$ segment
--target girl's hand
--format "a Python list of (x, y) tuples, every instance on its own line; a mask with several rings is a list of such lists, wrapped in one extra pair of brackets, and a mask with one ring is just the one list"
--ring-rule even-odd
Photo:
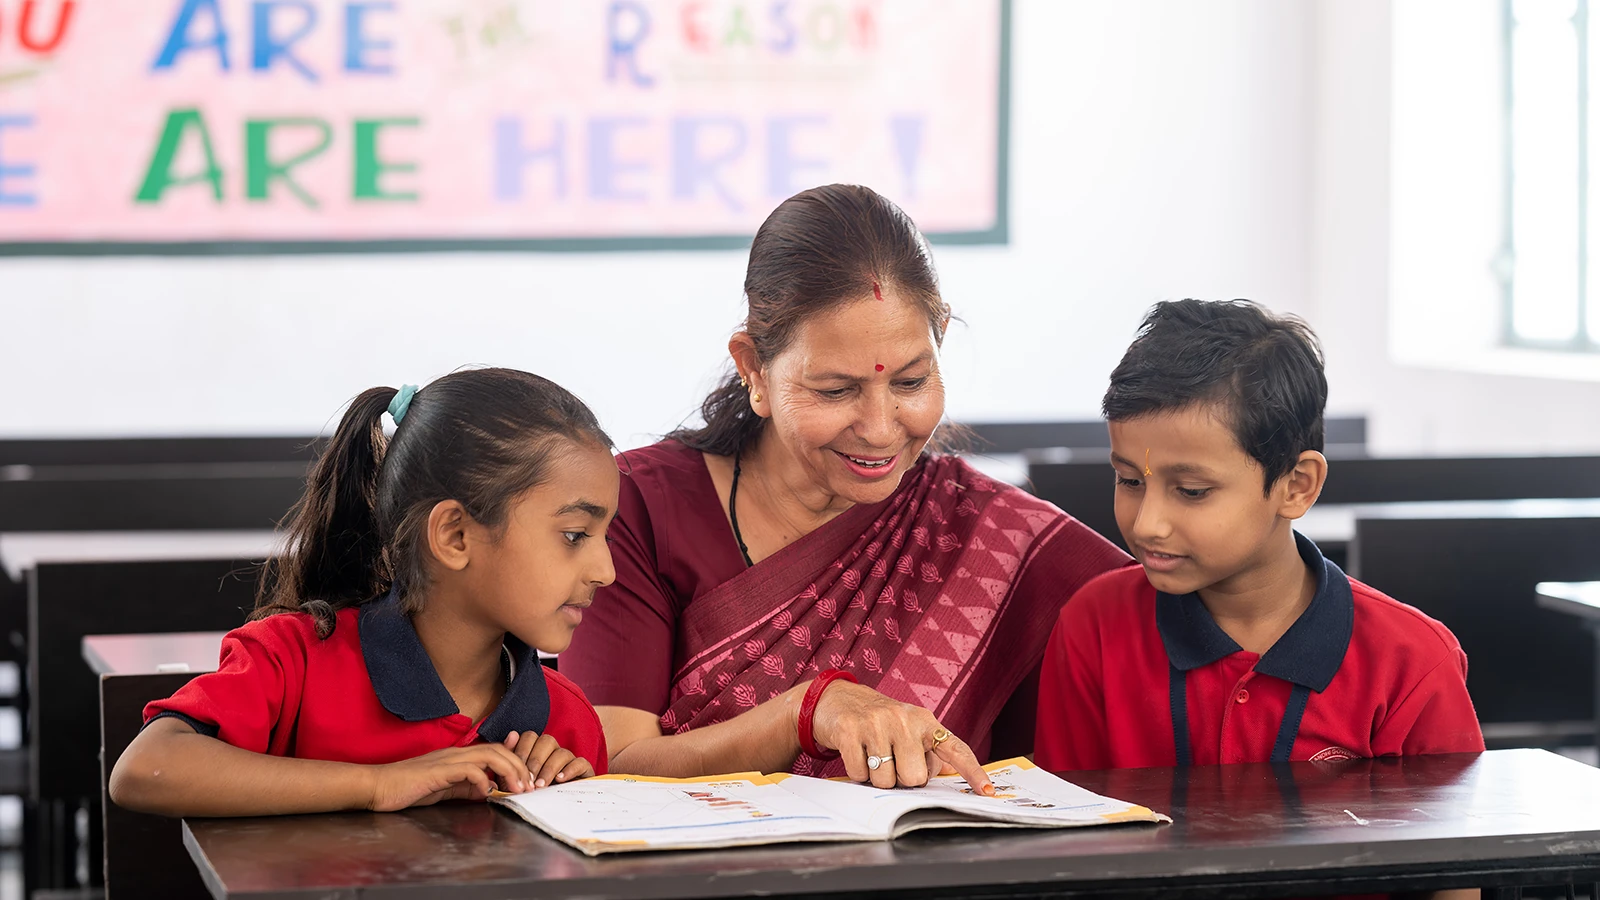
[(468, 747), (447, 748), (405, 761), (372, 767), (375, 772), (374, 786), (368, 808), (375, 811), (394, 811), (416, 806), (425, 806), (452, 799), (485, 800), (497, 782), (514, 792), (530, 789), (534, 780), (522, 759), (500, 744), (479, 743)]
[[(542, 735), (532, 732), (519, 733), (512, 730), (506, 737), (504, 745), (512, 754), (524, 763), (532, 779), (524, 790), (532, 790), (591, 776), (594, 771), (589, 761), (575, 756), (571, 751), (561, 748), (556, 740), (547, 733)], [(502, 791), (519, 792), (511, 788), (502, 786)]]
[[(896, 701), (872, 689), (842, 680), (828, 685), (818, 702), (813, 721), (813, 737), (822, 746), (840, 751), (848, 776), (855, 782), (870, 782), (878, 788), (922, 786), (932, 776), (950, 770), (961, 775), (978, 795), (993, 794), (993, 786), (972, 751), (960, 737), (952, 735), (935, 744), (933, 735), (943, 730), (931, 712), (921, 707)], [(887, 757), (875, 769), (868, 766), (870, 756)]]

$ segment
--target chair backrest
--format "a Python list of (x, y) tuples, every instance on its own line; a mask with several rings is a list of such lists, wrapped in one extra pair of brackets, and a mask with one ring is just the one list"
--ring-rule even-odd
[(41, 563), (28, 573), (28, 606), (30, 621), (30, 659), (31, 788), (34, 798), (90, 798), (99, 794), (98, 679), (83, 658), (80, 644), (85, 635), (229, 630), (243, 624), (254, 605), (257, 560), (188, 560), (178, 561), (114, 563)]
[(1536, 582), (1600, 580), (1600, 511), (1571, 516), (1483, 515), (1357, 518), (1350, 574), (1443, 622), (1457, 636), (1468, 657), (1468, 685), (1481, 722), (1589, 722), (1595, 715), (1595, 644), (1591, 633), (1569, 615), (1537, 606)]
[(1446, 501), (1459, 500), (1560, 499), (1600, 497), (1600, 456), (1488, 456), (1484, 457), (1460, 457), (1366, 458), (1333, 461), (1320, 503), (1331, 504)]

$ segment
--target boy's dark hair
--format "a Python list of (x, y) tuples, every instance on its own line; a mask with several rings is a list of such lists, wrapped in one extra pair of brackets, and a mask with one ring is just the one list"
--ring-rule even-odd
[[(926, 314), (936, 342), (941, 343), (952, 312), (941, 296), (929, 245), (908, 215), (891, 201), (865, 186), (834, 184), (808, 189), (785, 200), (770, 214), (757, 231), (751, 247), (744, 288), (748, 311), (744, 326), (763, 365), (786, 349), (804, 320), (873, 294), (874, 285), (893, 289)], [(667, 436), (692, 448), (721, 456), (732, 456), (754, 443), (766, 422), (751, 409), (747, 392), (736, 371), (728, 373), (701, 405), (702, 427), (677, 429)]]
[(1302, 451), (1323, 449), (1327, 386), (1320, 345), (1310, 326), (1295, 316), (1276, 316), (1251, 301), (1204, 301), (1189, 299), (1159, 303), (1147, 314), (1137, 336), (1114, 371), (1101, 406), (1108, 421), (1123, 421), (1203, 403), (1219, 403), (1240, 447), (1264, 468), (1266, 490), (1294, 468)]
[(431, 383), (415, 394), (392, 438), (386, 441), (381, 418), (398, 392), (389, 386), (367, 389), (350, 404), (327, 447), (312, 468), (303, 498), (290, 513), (285, 554), (266, 563), (252, 620), (287, 611), (311, 613), (323, 638), (333, 631), (337, 610), (358, 605), (395, 588), (407, 613), (417, 612), (426, 580), (424, 531), (433, 506), (445, 500), (458, 500), (475, 521), (491, 528), (503, 527), (514, 500), (547, 479), (552, 458), (572, 442), (612, 446), (592, 412), (576, 396), (544, 378), (513, 369), (487, 368), (455, 372)]

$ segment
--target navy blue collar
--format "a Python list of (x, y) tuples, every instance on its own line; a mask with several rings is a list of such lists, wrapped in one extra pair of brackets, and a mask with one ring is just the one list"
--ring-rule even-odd
[[(1336, 565), (1325, 559), (1313, 542), (1299, 533), (1294, 535), (1300, 556), (1318, 578), (1318, 587), (1309, 607), (1257, 663), (1254, 670), (1317, 691), (1324, 691), (1342, 665), (1353, 631), (1353, 600), (1348, 578)], [(1157, 627), (1172, 666), (1183, 672), (1208, 665), (1242, 649), (1214, 621), (1197, 594), (1174, 595), (1158, 592), (1156, 608)]]
[[(392, 591), (384, 597), (362, 605), (357, 623), (363, 656), (376, 695), (386, 710), (406, 722), (420, 722), (457, 714), (460, 710), (440, 679), (396, 593)], [(504, 642), (513, 662), (514, 675), (500, 704), (481, 723), (478, 730), (483, 740), (501, 742), (510, 731), (543, 733), (548, 723), (550, 708), (548, 688), (537, 653), (513, 635), (507, 634)]]

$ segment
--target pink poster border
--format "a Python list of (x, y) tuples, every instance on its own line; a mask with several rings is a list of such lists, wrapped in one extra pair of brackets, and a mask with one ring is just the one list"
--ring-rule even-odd
[[(684, 235), (547, 238), (452, 238), (170, 241), (0, 241), (0, 257), (199, 256), (237, 256), (459, 252), (524, 252), (557, 253), (657, 252), (736, 250), (749, 247), (752, 234)], [(982, 230), (930, 231), (925, 234), (931, 243), (947, 245), (1003, 245), (1009, 243), (1009, 155), (1011, 104), (1012, 0), (999, 0), (999, 36), (994, 225)]]

